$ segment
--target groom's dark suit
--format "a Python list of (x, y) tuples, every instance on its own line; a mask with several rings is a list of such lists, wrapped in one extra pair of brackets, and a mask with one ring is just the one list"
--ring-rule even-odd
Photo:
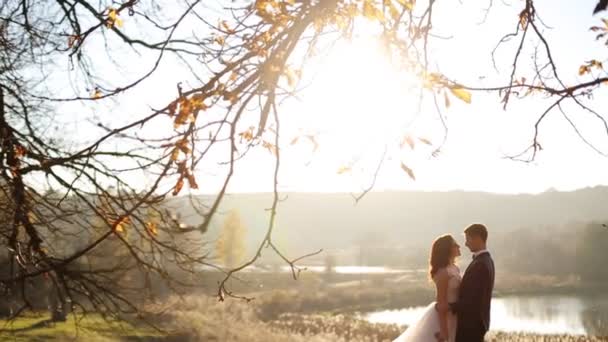
[(458, 302), (450, 304), (452, 311), (458, 315), (456, 342), (483, 342), (485, 334), (489, 330), (490, 322), (490, 305), (494, 283), (495, 272), (493, 260), (488, 252), (483, 252), (474, 258), (467, 268), (461, 282)]

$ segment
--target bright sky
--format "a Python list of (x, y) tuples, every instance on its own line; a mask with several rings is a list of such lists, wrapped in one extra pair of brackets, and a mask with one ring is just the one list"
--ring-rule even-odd
[[(313, 81), (298, 97), (281, 105), (282, 125), (282, 165), (279, 179), (281, 191), (356, 192), (369, 185), (387, 142), (397, 143), (405, 134), (428, 139), (436, 146), (442, 142), (443, 128), (433, 108), (425, 103), (421, 116), (416, 117), (416, 94), (409, 90), (414, 78), (392, 67), (370, 34), (364, 33), (351, 44), (345, 42), (337, 46), (322, 62), (314, 61), (304, 71), (304, 79)], [(453, 97), (449, 110), (444, 111), (449, 131), (447, 140), (438, 157), (431, 157), (432, 148), (419, 143), (414, 150), (390, 148), (376, 180), (376, 190), (407, 190), (443, 191), (456, 189), (505, 193), (540, 192), (551, 188), (566, 190), (598, 185), (608, 185), (608, 158), (601, 156), (583, 143), (559, 112), (554, 112), (541, 126), (540, 142), (544, 149), (533, 163), (527, 164), (503, 158), (523, 150), (531, 142), (534, 122), (550, 102), (538, 96), (524, 101), (513, 100), (505, 112), (496, 94), (474, 93), (470, 106)], [(514, 45), (506, 45), (497, 53), (498, 73), (492, 67), (490, 53), (501, 36), (514, 30), (523, 1), (512, 0), (510, 7), (496, 0), (485, 24), (479, 25), (486, 3), (474, 0), (463, 0), (462, 3), (438, 1), (434, 15), (435, 33), (453, 38), (437, 42), (431, 55), (443, 73), (472, 84), (482, 82), (487, 85), (505, 84), (513, 59)], [(553, 29), (547, 32), (560, 71), (568, 84), (581, 80), (576, 73), (581, 62), (594, 58), (603, 61), (608, 51), (587, 28), (601, 24), (600, 16), (590, 16), (596, 0), (537, 0), (536, 5), (543, 21)], [(121, 112), (140, 112), (149, 106), (165, 104), (174, 97), (177, 65), (162, 67), (156, 76), (118, 105), (108, 104), (108, 113), (96, 112), (103, 122), (118, 123), (129, 118)], [(230, 192), (259, 192), (272, 190), (274, 159), (266, 150), (260, 148), (239, 162)], [(601, 130), (600, 123), (589, 114), (568, 105), (568, 113), (584, 135), (608, 154), (608, 138)], [(201, 192), (215, 192), (222, 178), (222, 172), (209, 163), (198, 175)], [(293, 146), (288, 144), (298, 133), (318, 133), (319, 150), (312, 154), (312, 143), (303, 138)], [(601, 113), (608, 107), (606, 86), (589, 103)], [(402, 161), (415, 171), (416, 181), (412, 180), (398, 167)], [(87, 124), (84, 119), (66, 128), (82, 134)], [(530, 67), (532, 61), (527, 53), (520, 61), (522, 70)], [(352, 165), (354, 172), (338, 175), (338, 168)], [(66, 106), (66, 112), (83, 111), (75, 104)], [(141, 57), (141, 68), (149, 67), (150, 58)], [(127, 70), (135, 74), (139, 70)]]

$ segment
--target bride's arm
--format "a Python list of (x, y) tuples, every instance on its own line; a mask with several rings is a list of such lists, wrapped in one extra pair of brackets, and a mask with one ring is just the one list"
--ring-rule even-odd
[(447, 318), (449, 310), (449, 306), (447, 298), (448, 288), (449, 275), (446, 270), (442, 270), (437, 273), (435, 278), (437, 303), (436, 308), (438, 312), (439, 319), (440, 325), (440, 336), (445, 339), (447, 338), (448, 334), (448, 327)]

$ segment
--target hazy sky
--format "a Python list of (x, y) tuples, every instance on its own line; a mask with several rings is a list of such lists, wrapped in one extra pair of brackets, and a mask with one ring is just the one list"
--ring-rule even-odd
[[(437, 146), (443, 139), (443, 128), (431, 104), (424, 102), (421, 115), (416, 117), (416, 95), (408, 87), (413, 81), (412, 76), (401, 72), (391, 66), (371, 33), (364, 31), (353, 43), (339, 44), (325, 59), (312, 61), (304, 73), (304, 80), (313, 82), (295, 99), (287, 101), (280, 106), (282, 130), (282, 166), (280, 176), (280, 189), (286, 191), (359, 191), (369, 183), (387, 142), (392, 142), (376, 181), (376, 189), (452, 190), (457, 189), (499, 192), (539, 192), (551, 188), (566, 190), (608, 183), (608, 160), (584, 144), (558, 110), (542, 123), (539, 140), (544, 149), (533, 163), (528, 164), (505, 159), (505, 155), (515, 155), (531, 143), (534, 123), (551, 100), (538, 96), (523, 100), (512, 100), (507, 110), (503, 111), (498, 94), (474, 93), (470, 106), (452, 97), (450, 109), (443, 111), (449, 130), (447, 141), (436, 158), (431, 156), (432, 148), (419, 143), (415, 150), (393, 148), (406, 134), (427, 139)], [(437, 1), (434, 17), (434, 33), (451, 39), (433, 41), (431, 59), (444, 73), (469, 84), (504, 85), (510, 73), (515, 49), (513, 43), (504, 46), (497, 51), (497, 72), (492, 66), (490, 54), (500, 37), (514, 30), (525, 1), (496, 1), (484, 24), (478, 24), (489, 1), (463, 0), (461, 5), (455, 1)], [(608, 17), (608, 13), (591, 17), (596, 0), (536, 0), (536, 6), (543, 22), (553, 29), (545, 29), (564, 82), (573, 83), (587, 78), (577, 76), (578, 66), (586, 59), (606, 60), (608, 48), (595, 40), (588, 27), (602, 24), (600, 18)], [(142, 112), (151, 106), (159, 106), (173, 99), (180, 68), (175, 64), (168, 63), (160, 68), (157, 75), (118, 104), (107, 104), (106, 112), (97, 110), (95, 115), (115, 125), (129, 117), (121, 112)], [(229, 191), (270, 191), (273, 177), (274, 158), (260, 147), (239, 164)], [(571, 105), (565, 105), (566, 111), (582, 133), (602, 151), (608, 153), (608, 139), (598, 120)], [(219, 185), (221, 170), (210, 163), (199, 172), (200, 192), (214, 192)], [(602, 114), (606, 114), (608, 86), (603, 88), (588, 103)], [(319, 150), (312, 154), (312, 142), (302, 137), (296, 145), (288, 145), (292, 139), (302, 133), (318, 133)], [(530, 55), (536, 43), (531, 43), (520, 60), (521, 75), (533, 65)], [(83, 118), (69, 127), (83, 136), (90, 128)], [(402, 161), (414, 170), (417, 180), (412, 180), (399, 168)], [(63, 109), (69, 113), (83, 112), (79, 104), (69, 104)], [(151, 57), (142, 56), (140, 66), (142, 71), (153, 62)], [(354, 172), (338, 175), (337, 169), (352, 165)], [(141, 70), (127, 70), (135, 75)], [(152, 129), (166, 129), (161, 124)]]

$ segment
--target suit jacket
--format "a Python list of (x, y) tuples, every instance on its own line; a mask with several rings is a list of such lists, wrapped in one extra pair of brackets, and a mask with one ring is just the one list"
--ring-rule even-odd
[(467, 268), (462, 279), (459, 292), (459, 300), (455, 303), (451, 304), (451, 308), (458, 316), (458, 331), (461, 332), (476, 330), (483, 335), (489, 330), (490, 324), (490, 307), (495, 275), (494, 263), (489, 253), (482, 253), (473, 259)]

